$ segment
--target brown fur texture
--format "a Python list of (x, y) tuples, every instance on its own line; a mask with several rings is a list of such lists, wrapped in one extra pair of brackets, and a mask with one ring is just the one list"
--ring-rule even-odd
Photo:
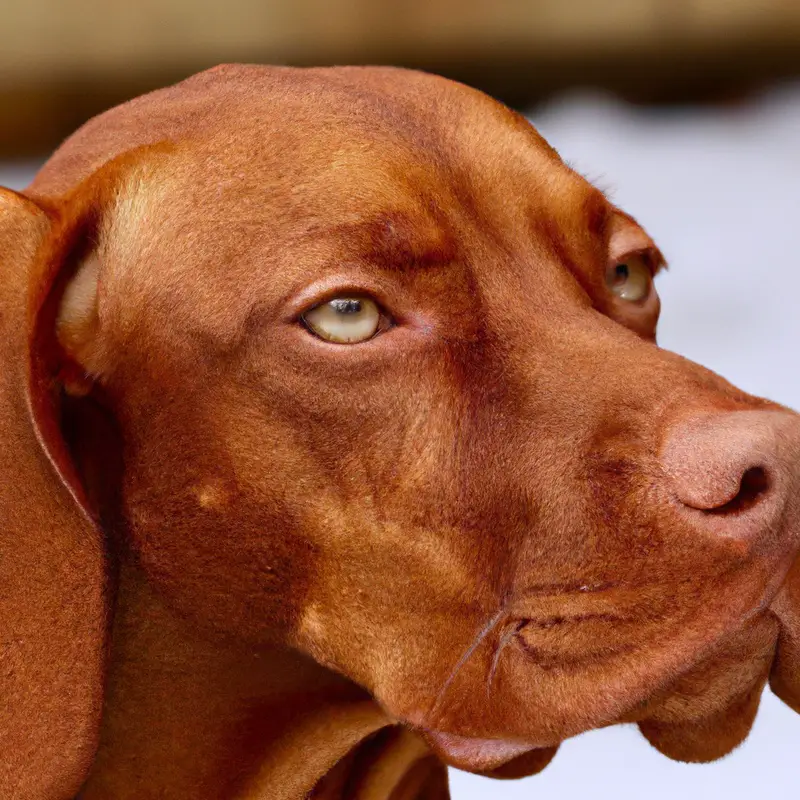
[[(68, 139), (24, 193), (0, 192), (0, 572), (0, 797), (80, 798), (441, 800), (447, 796), (446, 764), (509, 779), (546, 767), (561, 740), (591, 728), (635, 720), (651, 743), (672, 758), (701, 762), (725, 755), (746, 737), (765, 683), (800, 711), (800, 420), (792, 412), (739, 391), (709, 371), (656, 347), (657, 295), (629, 303), (608, 291), (606, 269), (632, 253), (644, 253), (654, 271), (662, 258), (642, 228), (568, 167), (523, 119), (476, 91), (431, 75), (378, 68), (296, 69), (221, 66), (103, 114)], [(354, 346), (324, 342), (302, 325), (303, 312), (330, 298), (354, 293), (375, 298), (387, 321), (378, 336)]]

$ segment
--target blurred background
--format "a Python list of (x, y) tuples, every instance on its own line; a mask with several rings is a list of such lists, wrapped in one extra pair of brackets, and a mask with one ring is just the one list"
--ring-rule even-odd
[[(418, 67), (459, 79), (485, 90), (526, 113), (568, 161), (644, 224), (666, 253), (672, 267), (659, 281), (664, 308), (659, 342), (712, 368), (746, 389), (800, 409), (800, 22), (800, 0), (379, 0), (30, 0), (0, 0), (0, 184), (21, 189), (58, 142), (93, 114), (133, 96), (226, 60), (293, 64), (384, 63)], [(707, 767), (671, 763), (651, 749), (633, 727), (598, 731), (568, 742), (544, 774), (521, 782), (496, 782), (453, 772), (453, 798), (639, 799), (749, 797), (770, 793), (794, 796), (800, 786), (800, 720), (768, 693), (750, 740), (727, 759)]]

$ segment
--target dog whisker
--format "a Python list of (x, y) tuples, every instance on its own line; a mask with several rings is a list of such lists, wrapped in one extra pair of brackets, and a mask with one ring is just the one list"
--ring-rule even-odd
[(487, 698), (491, 698), (491, 691), (494, 678), (498, 666), (501, 653), (514, 636), (519, 631), (519, 624), (505, 632), (499, 641), (492, 660), (487, 676), (487, 681), (486, 688)]
[(464, 652), (442, 685), (437, 695), (428, 715), (429, 721), (434, 719), (450, 687), (460, 671), (479, 646), (485, 639), (505, 614), (505, 609), (501, 609), (495, 614), (478, 634), (470, 645)]

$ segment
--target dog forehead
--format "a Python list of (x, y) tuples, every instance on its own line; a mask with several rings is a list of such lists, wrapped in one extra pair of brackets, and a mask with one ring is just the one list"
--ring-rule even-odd
[[(552, 205), (558, 194), (555, 184), (565, 184), (570, 191), (580, 181), (547, 146), (536, 146), (540, 139), (532, 127), (486, 97), (488, 115), (470, 105), (474, 92), (440, 78), (432, 81), (468, 95), (463, 117), (474, 124), (459, 128), (441, 111), (432, 112), (424, 123), (408, 104), (370, 101), (362, 107), (341, 101), (333, 89), (327, 103), (311, 104), (307, 92), (285, 92), (278, 111), (225, 117), (222, 111), (199, 135), (178, 141), (167, 158), (156, 158), (145, 149), (142, 167), (118, 192), (158, 197), (160, 211), (150, 202), (149, 239), (161, 228), (179, 227), (184, 251), (199, 243), (207, 253), (215, 249), (207, 239), (236, 231), (240, 242), (266, 242), (268, 247), (304, 235), (363, 230), (365, 221), (374, 230), (432, 231), (438, 225), (447, 229), (447, 217), (461, 216), (487, 223), (513, 206)], [(500, 227), (516, 228), (503, 219)]]
[(405, 69), (374, 67), (297, 68), (235, 65), (224, 65), (199, 74), (173, 86), (144, 95), (96, 116), (67, 139), (40, 171), (29, 189), (32, 195), (53, 196), (64, 193), (107, 162), (128, 151), (162, 142), (178, 144), (200, 140), (213, 141), (218, 152), (248, 151), (256, 160), (266, 146), (281, 142), (300, 142), (312, 152), (330, 142), (402, 144), (441, 162), (457, 158), (455, 151), (489, 147), (499, 152), (507, 148), (509, 138), (523, 139), (550, 162), (559, 157), (524, 119), (477, 90), (437, 76)]

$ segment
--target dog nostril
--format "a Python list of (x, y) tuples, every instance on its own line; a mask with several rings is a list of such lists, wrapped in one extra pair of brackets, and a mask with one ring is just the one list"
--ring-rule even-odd
[(800, 450), (800, 418), (782, 410), (748, 410), (705, 414), (683, 420), (669, 429), (660, 454), (672, 501), (679, 513), (693, 519), (697, 529), (728, 539), (737, 539), (753, 545), (756, 541), (778, 547), (795, 543), (792, 527), (780, 524), (800, 484), (800, 470), (796, 465), (797, 454)]
[(769, 490), (770, 486), (769, 476), (763, 467), (751, 467), (743, 473), (737, 494), (728, 501), (718, 507), (707, 509), (706, 513), (718, 515), (723, 515), (739, 513), (747, 510), (757, 504)]

